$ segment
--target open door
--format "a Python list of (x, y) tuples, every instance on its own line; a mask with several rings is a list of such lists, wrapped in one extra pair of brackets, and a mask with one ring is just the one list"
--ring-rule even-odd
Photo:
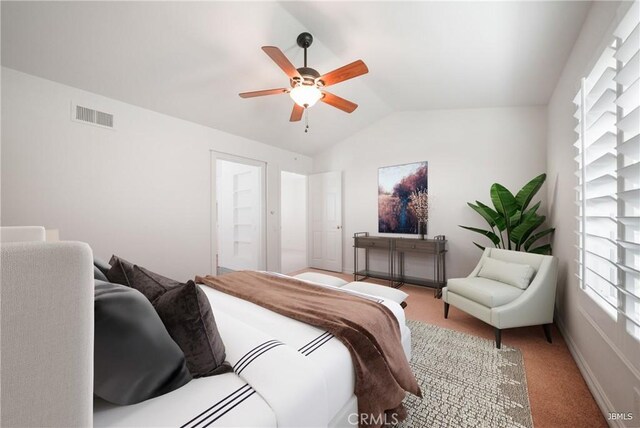
[(331, 271), (342, 272), (342, 251), (343, 247), (342, 224), (342, 172), (329, 172), (325, 173), (309, 175), (310, 226), (309, 243), (309, 258), (311, 267)]
[(233, 271), (244, 270), (264, 270), (266, 265), (265, 256), (265, 218), (264, 187), (265, 165), (261, 162), (214, 153), (215, 186), (216, 202), (215, 222), (217, 242), (216, 267), (217, 274)]
[(309, 267), (308, 256), (308, 196), (308, 181), (307, 176), (290, 172), (281, 171), (281, 229), (281, 272), (287, 274), (295, 272)]

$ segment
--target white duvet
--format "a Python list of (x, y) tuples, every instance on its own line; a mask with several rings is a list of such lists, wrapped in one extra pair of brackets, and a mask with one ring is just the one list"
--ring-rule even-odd
[[(254, 304), (201, 285), (210, 301), (222, 339), (226, 347), (227, 359), (234, 368), (234, 373), (195, 379), (176, 391), (135, 405), (115, 406), (96, 398), (94, 408), (94, 426), (147, 427), (167, 426), (191, 428), (220, 427), (322, 427), (347, 424), (341, 414), (355, 409), (354, 388), (355, 376), (350, 355), (346, 347), (328, 332), (270, 311)], [(400, 324), (405, 352), (410, 357), (410, 332), (405, 323), (404, 312), (397, 303), (376, 298), (393, 312)]]

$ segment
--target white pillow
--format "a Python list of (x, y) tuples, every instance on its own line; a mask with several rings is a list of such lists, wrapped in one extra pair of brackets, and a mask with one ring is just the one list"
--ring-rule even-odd
[(481, 277), (494, 280), (511, 285), (524, 290), (528, 287), (536, 272), (536, 270), (531, 266), (523, 264), (511, 263), (488, 257), (484, 259), (483, 264), (478, 274), (479, 277)]
[(301, 280), (337, 287), (341, 287), (348, 283), (346, 281), (337, 277), (325, 274), (313, 272), (304, 272), (293, 277)]
[(384, 299), (390, 300), (400, 304), (406, 300), (409, 295), (403, 291), (387, 286), (364, 282), (352, 282), (342, 287), (343, 289), (350, 290), (366, 294), (380, 297)]

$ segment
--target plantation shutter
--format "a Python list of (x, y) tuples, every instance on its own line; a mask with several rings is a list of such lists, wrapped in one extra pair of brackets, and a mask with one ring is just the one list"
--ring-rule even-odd
[(639, 6), (636, 0), (614, 32), (614, 40), (604, 51), (587, 77), (582, 79), (581, 88), (575, 98), (578, 140), (574, 144), (578, 151), (576, 158), (578, 182), (577, 190), (578, 216), (578, 275), (582, 289), (617, 320), (619, 315), (627, 322), (627, 331), (640, 339), (640, 79), (640, 45)]

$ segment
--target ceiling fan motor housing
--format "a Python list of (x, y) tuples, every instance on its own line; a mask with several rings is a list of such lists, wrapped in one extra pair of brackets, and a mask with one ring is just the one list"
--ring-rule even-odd
[(306, 32), (302, 32), (297, 38), (297, 45), (304, 49), (310, 47), (313, 42), (313, 37), (310, 33)]
[(301, 81), (298, 77), (291, 79), (291, 83), (292, 87), (293, 87), (300, 83), (307, 85), (315, 85), (322, 86), (322, 82), (318, 78), (320, 77), (320, 73), (314, 69), (309, 67), (301, 67), (297, 69), (302, 79)]

